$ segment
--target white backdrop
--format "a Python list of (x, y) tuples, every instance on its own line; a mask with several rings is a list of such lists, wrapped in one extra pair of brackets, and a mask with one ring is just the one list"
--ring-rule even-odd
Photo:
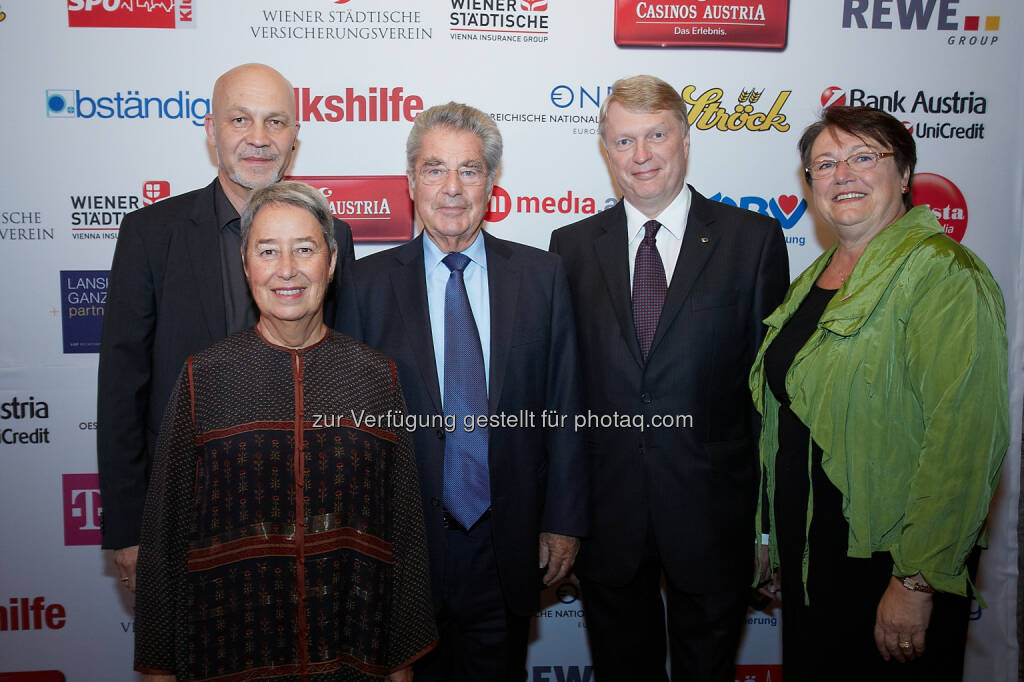
[[(616, 196), (596, 138), (597, 105), (616, 77), (653, 72), (677, 86), (694, 103), (689, 181), (705, 195), (771, 214), (784, 224), (793, 276), (829, 245), (827, 229), (815, 222), (802, 179), (795, 141), (824, 103), (879, 104), (907, 122), (918, 141), (920, 197), (990, 266), (1006, 297), (1010, 340), (1013, 440), (991, 517), (991, 549), (983, 557), (979, 586), (990, 608), (972, 614), (967, 680), (1017, 681), (1016, 521), (1020, 492), (1020, 423), (1024, 369), (1022, 202), (1024, 196), (1020, 3), (1015, 0), (666, 0), (644, 3), (607, 0), (486, 0), (421, 0), (105, 0), (50, 1), (0, 0), (3, 180), (0, 190), (0, 273), (4, 315), (0, 330), (0, 548), (0, 680), (8, 671), (56, 671), (35, 680), (131, 680), (132, 606), (98, 547), (95, 436), (96, 342), (120, 215), (144, 202), (207, 185), (216, 170), (201, 127), (214, 79), (231, 66), (256, 60), (276, 66), (298, 89), (302, 127), (292, 174), (304, 176), (396, 176), (404, 172), (404, 142), (415, 111), (454, 98), (494, 115), (505, 137), (505, 157), (487, 228), (498, 236), (546, 248), (551, 230), (607, 206)], [(616, 3), (637, 22), (636, 5), (651, 21), (684, 6), (723, 17), (729, 7), (762, 8), (771, 23), (789, 6), (783, 48), (617, 46)], [(570, 582), (546, 594), (529, 658), (529, 681), (591, 679), (580, 603)], [(736, 680), (779, 681), (779, 612), (751, 612)], [(751, 129), (709, 126), (716, 106), (730, 114), (745, 105)], [(736, 16), (706, 23), (756, 36), (761, 28)], [(357, 257), (389, 244), (358, 242)], [(364, 214), (364, 235), (384, 226)], [(176, 28), (142, 28), (167, 16)], [(682, 24), (658, 20), (644, 30)]]

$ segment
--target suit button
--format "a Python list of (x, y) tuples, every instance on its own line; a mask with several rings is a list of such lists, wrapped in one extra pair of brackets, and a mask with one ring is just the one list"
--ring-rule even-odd
[(643, 404), (649, 404), (652, 402), (652, 398), (650, 394), (646, 392), (645, 392), (641, 394), (640, 398)]
[(443, 429), (437, 429), (436, 432), (436, 437), (440, 440), (444, 440), (445, 436), (445, 433)]
[(441, 501), (440, 499), (436, 497), (432, 497), (431, 500), (431, 504), (433, 507), (437, 507), (441, 506)]

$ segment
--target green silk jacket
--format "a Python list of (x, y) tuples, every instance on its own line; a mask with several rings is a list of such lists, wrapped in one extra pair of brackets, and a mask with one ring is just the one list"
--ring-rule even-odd
[[(843, 513), (849, 523), (848, 555), (865, 558), (877, 551), (891, 552), (896, 576), (921, 574), (937, 590), (966, 595), (965, 560), (979, 539), (1009, 441), (1005, 307), (1001, 291), (983, 262), (967, 248), (948, 238), (927, 206), (917, 206), (872, 239), (849, 276), (824, 311), (815, 333), (797, 354), (785, 377), (792, 409), (823, 451), (822, 469), (843, 495)], [(763, 417), (760, 451), (768, 508), (774, 510), (774, 461), (778, 445), (778, 402), (766, 385), (764, 357), (767, 348), (798, 307), (829, 262), (835, 246), (820, 257), (793, 282), (782, 304), (765, 320), (768, 330), (749, 377), (754, 403)], [(774, 531), (769, 544), (773, 568), (779, 564)], [(806, 585), (808, 559), (805, 548), (802, 571)], [(811, 519), (812, 502), (807, 511), (807, 529)]]

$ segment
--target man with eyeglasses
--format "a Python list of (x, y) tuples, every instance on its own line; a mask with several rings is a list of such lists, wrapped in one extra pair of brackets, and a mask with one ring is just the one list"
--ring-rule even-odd
[(576, 341), (567, 280), (558, 256), (489, 235), (481, 229), (502, 152), (501, 135), (491, 118), (475, 108), (451, 102), (418, 114), (407, 142), (407, 174), (420, 236), (407, 244), (357, 260), (352, 285), (357, 305), (345, 330), (394, 359), (410, 413), (417, 419), (413, 435), (428, 535), (433, 595), (442, 642), (415, 667), (415, 681), (523, 681), (529, 620), (539, 607), (540, 588), (562, 579), (569, 572), (588, 521), (588, 471), (572, 421), (579, 410)]

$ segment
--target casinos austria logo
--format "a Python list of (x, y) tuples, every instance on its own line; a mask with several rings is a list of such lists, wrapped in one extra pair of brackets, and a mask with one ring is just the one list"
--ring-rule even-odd
[(746, 48), (784, 48), (786, 43), (789, 1), (783, 0), (615, 0), (615, 15), (614, 40), (617, 45), (636, 45), (666, 47), (699, 46)]
[(95, 28), (158, 28), (167, 29), (195, 27), (195, 0), (67, 0), (68, 27)]
[(333, 216), (350, 224), (354, 242), (401, 242), (409, 240), (413, 234), (412, 203), (409, 196), (407, 178), (403, 175), (389, 176), (293, 176), (288, 179), (305, 183), (319, 190), (329, 202)]

